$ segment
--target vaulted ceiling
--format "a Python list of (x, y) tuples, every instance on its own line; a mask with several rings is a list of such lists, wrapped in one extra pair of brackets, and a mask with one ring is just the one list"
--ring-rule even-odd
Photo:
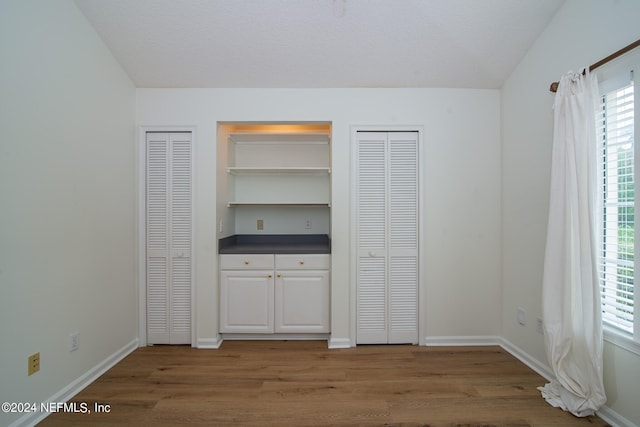
[(296, 88), (393, 87), (499, 88), (565, 0), (108, 0), (74, 0), (138, 87), (233, 87)]

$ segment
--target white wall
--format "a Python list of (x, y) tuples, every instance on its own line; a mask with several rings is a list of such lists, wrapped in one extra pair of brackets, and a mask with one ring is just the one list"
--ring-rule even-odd
[[(59, 392), (127, 345), (135, 342), (137, 335), (134, 226), (135, 216), (134, 141), (135, 88), (71, 0), (1, 0), (0, 5), (0, 249), (0, 402), (41, 402), (55, 396), (61, 400)], [(37, 352), (41, 354), (41, 371), (27, 377), (27, 356)], [(80, 332), (79, 350), (69, 353), (68, 342), (71, 332)], [(0, 413), (0, 425), (8, 425), (21, 415)]]
[[(349, 168), (350, 125), (421, 125), (424, 129), (426, 251), (421, 257), (426, 266), (426, 338), (502, 336), (538, 360), (545, 361), (542, 337), (535, 332), (535, 317), (540, 316), (540, 288), (546, 224), (552, 111), (548, 84), (564, 72), (595, 61), (639, 37), (640, 4), (635, 0), (568, 0), (504, 86), (501, 106), (500, 91), (441, 89), (137, 89), (137, 114), (134, 110), (136, 90), (71, 1), (3, 0), (0, 4), (0, 124), (0, 308), (0, 401), (44, 401), (136, 340), (135, 226), (134, 119), (138, 125), (196, 126), (196, 265), (198, 342), (217, 339), (216, 180), (216, 122), (221, 121), (328, 121), (333, 125), (333, 160), (332, 241), (333, 245), (332, 336), (336, 339), (350, 339)], [(640, 425), (640, 409), (633, 398), (638, 395), (640, 357), (610, 344), (605, 345), (605, 378), (610, 408)], [(29, 378), (26, 374), (26, 356), (40, 351), (42, 370)], [(70, 353), (67, 349), (68, 333), (80, 331), (80, 350)], [(516, 307), (526, 308), (528, 324), (523, 328), (515, 323)], [(18, 415), (0, 414), (0, 424), (10, 424)]]
[[(535, 318), (541, 316), (541, 288), (547, 223), (553, 114), (552, 110), (553, 94), (549, 92), (549, 83), (559, 80), (562, 73), (592, 64), (640, 37), (640, 3), (636, 0), (568, 0), (563, 6), (505, 84), (502, 93), (502, 226), (503, 337), (539, 361), (546, 363), (543, 336), (535, 332)], [(640, 393), (640, 357), (607, 343), (605, 347), (605, 382), (608, 399), (607, 406), (636, 424), (640, 424), (640, 408), (637, 404)], [(523, 306), (527, 314), (527, 325), (523, 327), (516, 323), (516, 309)]]
[(197, 315), (197, 337), (199, 343), (210, 342), (218, 337), (217, 302), (218, 286), (216, 248), (216, 122), (253, 121), (319, 121), (332, 122), (332, 339), (339, 341), (350, 339), (350, 219), (350, 141), (352, 125), (418, 125), (424, 127), (424, 158), (426, 181), (426, 208), (424, 214), (427, 242), (422, 258), (427, 270), (425, 303), (427, 318), (424, 334), (428, 337), (499, 336), (500, 332), (500, 152), (500, 92), (493, 90), (412, 89), (137, 89), (137, 119), (140, 126), (197, 126), (195, 196)]

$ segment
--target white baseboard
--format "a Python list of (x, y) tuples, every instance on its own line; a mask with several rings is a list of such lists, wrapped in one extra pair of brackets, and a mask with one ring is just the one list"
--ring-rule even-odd
[(501, 345), (501, 338), (496, 336), (427, 336), (425, 339), (425, 346), (484, 346)]
[(532, 357), (518, 347), (507, 340), (497, 336), (435, 336), (431, 337), (425, 337), (425, 346), (499, 346), (518, 359), (523, 363), (545, 378), (550, 381), (554, 376), (552, 372), (548, 366)]
[(222, 337), (219, 335), (215, 338), (201, 338), (197, 340), (195, 347), (201, 349), (219, 349), (223, 341)]
[(322, 333), (317, 334), (309, 333), (283, 333), (263, 334), (241, 333), (223, 333), (221, 336), (221, 340), (244, 340), (267, 341), (283, 341), (306, 340), (328, 340), (330, 335)]
[(351, 348), (352, 347), (350, 338), (335, 338), (331, 337), (328, 342), (328, 348), (331, 349)]
[(509, 341), (501, 338), (501, 347), (543, 377), (548, 381), (551, 381), (555, 376), (548, 364), (542, 362), (532, 357), (520, 348)]
[(596, 415), (614, 427), (638, 427), (638, 425), (629, 420), (618, 413), (612, 410), (608, 406), (604, 406), (596, 412)]
[(499, 346), (515, 357), (542, 376), (547, 380), (551, 380), (554, 376), (548, 366), (537, 360), (529, 355), (521, 349), (507, 340), (497, 336), (437, 336), (433, 337), (425, 337), (425, 346)]
[[(121, 348), (98, 364), (65, 387), (43, 402), (43, 403), (54, 402), (66, 402), (72, 398), (103, 374), (132, 352), (138, 348), (138, 339), (136, 338)], [(9, 427), (33, 426), (47, 417), (49, 413), (34, 412), (27, 414), (10, 424)]]
[(233, 334), (223, 334), (214, 339), (198, 339), (195, 347), (201, 349), (219, 349), (225, 339), (228, 340), (324, 340), (328, 340), (328, 349), (347, 348), (351, 348), (351, 341), (347, 338), (330, 338), (323, 334), (273, 334), (269, 335)]
[[(555, 376), (548, 365), (532, 357), (517, 346), (505, 339), (501, 339), (502, 343), (499, 345), (523, 363), (543, 377), (548, 381), (551, 381)], [(602, 407), (595, 414), (608, 423), (613, 427), (638, 427), (638, 426), (607, 406)]]

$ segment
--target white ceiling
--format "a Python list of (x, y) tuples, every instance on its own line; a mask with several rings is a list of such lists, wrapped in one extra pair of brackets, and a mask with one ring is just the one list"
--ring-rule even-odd
[(74, 0), (138, 87), (277, 87), (281, 88), (372, 87), (420, 87), (499, 88), (565, 0)]

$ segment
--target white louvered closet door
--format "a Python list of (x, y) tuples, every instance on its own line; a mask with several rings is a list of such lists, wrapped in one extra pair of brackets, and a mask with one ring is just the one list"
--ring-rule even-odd
[(192, 196), (192, 141), (190, 132), (163, 133), (150, 132), (146, 133), (146, 192), (147, 314), (147, 340), (149, 344), (191, 344), (191, 296)]
[(357, 343), (418, 343), (418, 311), (417, 307), (418, 281), (418, 132), (357, 132), (357, 232)]

